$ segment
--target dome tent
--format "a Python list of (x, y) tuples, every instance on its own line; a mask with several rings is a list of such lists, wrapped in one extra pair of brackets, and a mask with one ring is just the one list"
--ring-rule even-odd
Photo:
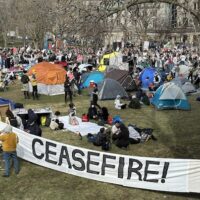
[(35, 65), (29, 69), (28, 74), (29, 76), (33, 74), (34, 73), (36, 73), (36, 77), (38, 85), (38, 93), (41, 94), (50, 95), (54, 95), (63, 94), (64, 92), (64, 84), (66, 76), (66, 72), (64, 68), (63, 67), (59, 65), (53, 64), (46, 62), (42, 62)]
[[(142, 88), (148, 88), (149, 84), (153, 83), (154, 81), (154, 76), (156, 72), (156, 69), (154, 68), (148, 67), (150, 68), (145, 68), (141, 73), (139, 78), (142, 83)], [(146, 79), (149, 78), (148, 80)]]
[(132, 91), (137, 90), (137, 88), (136, 84), (134, 80), (128, 71), (117, 69), (114, 69), (110, 70), (110, 71), (106, 73), (106, 78), (110, 78), (115, 80), (119, 82), (123, 87), (126, 91)]
[(181, 88), (186, 95), (192, 93), (196, 92), (196, 90), (194, 86), (191, 82), (184, 78), (185, 79), (176, 78), (171, 81), (172, 82)]
[(123, 98), (127, 98), (128, 96), (128, 95), (125, 90), (120, 84), (120, 83), (113, 79), (106, 78), (108, 79), (105, 79), (103, 83), (98, 87), (99, 91), (99, 99), (102, 100), (110, 100), (115, 99), (117, 95), (120, 95), (122, 99)]
[(185, 95), (180, 87), (179, 87), (175, 84), (171, 82), (164, 84), (157, 89), (155, 94), (151, 101), (152, 104), (158, 109), (175, 109), (186, 110), (190, 110), (190, 105)]
[(101, 83), (102, 81), (103, 83), (104, 78), (104, 74), (100, 72), (96, 71), (90, 73), (86, 73), (82, 78), (82, 87), (85, 88), (86, 88), (90, 86), (90, 82), (92, 81), (97, 84)]

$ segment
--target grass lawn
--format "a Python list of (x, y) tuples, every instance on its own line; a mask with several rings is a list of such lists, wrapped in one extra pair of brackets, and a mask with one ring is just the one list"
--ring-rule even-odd
[[(101, 200), (105, 199), (122, 200), (141, 199), (148, 200), (153, 199), (185, 200), (200, 199), (200, 194), (183, 194), (159, 192), (130, 188), (94, 181), (55, 171), (35, 165), (25, 161), (21, 160), (21, 170), (19, 175), (15, 176), (13, 172), (8, 179), (0, 177), (0, 200), (59, 200), (69, 200), (74, 199), (85, 200), (92, 199)], [(125, 110), (115, 110), (113, 101), (105, 101), (99, 102), (100, 105), (108, 107), (109, 112), (112, 116), (116, 115), (120, 115), (125, 124), (132, 123), (144, 128), (146, 127), (154, 129), (154, 133), (159, 141), (149, 141), (145, 144), (131, 145), (128, 150), (121, 150), (113, 145), (110, 152), (121, 154), (137, 156), (168, 158), (200, 159), (200, 103), (195, 101), (196, 95), (188, 97), (192, 107), (192, 111), (180, 111), (176, 110), (170, 111), (158, 111), (151, 106), (136, 110), (129, 109)], [(11, 99), (16, 102), (23, 103), (26, 108), (34, 108), (51, 107), (54, 111), (59, 110), (62, 115), (66, 115), (67, 110), (67, 106), (64, 102), (64, 95), (54, 96), (41, 96), (40, 101), (25, 100), (21, 91), (21, 85), (17, 81), (15, 85), (10, 85), (8, 91), (1, 92), (0, 95), (2, 97)], [(64, 143), (96, 150), (102, 150), (88, 143), (86, 139), (80, 140), (77, 135), (69, 132), (57, 131), (51, 131), (48, 127), (43, 128), (43, 137)], [(74, 102), (77, 108), (77, 115), (80, 116), (87, 111), (89, 104), (89, 97), (85, 90), (84, 95), (75, 97)]]

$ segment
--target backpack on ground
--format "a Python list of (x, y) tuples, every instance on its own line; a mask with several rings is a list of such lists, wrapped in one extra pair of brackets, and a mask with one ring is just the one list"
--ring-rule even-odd
[(49, 127), (51, 122), (51, 118), (49, 117), (46, 118), (45, 126), (48, 127)]
[(200, 97), (198, 97), (197, 96), (196, 101), (200, 101)]
[(16, 118), (17, 117), (13, 117), (15, 118), (9, 119), (10, 123), (10, 125), (17, 128), (18, 126), (18, 122)]
[(103, 142), (102, 146), (102, 150), (109, 151), (110, 150), (111, 144), (109, 140), (104, 142)]
[(15, 103), (15, 107), (14, 105), (15, 109), (20, 108), (24, 108), (24, 107), (22, 103)]
[(60, 122), (59, 121), (58, 128), (60, 129), (64, 129), (64, 123)]
[(42, 126), (45, 126), (47, 117), (45, 116), (41, 116), (40, 121)]
[(146, 105), (150, 105), (150, 101), (147, 95), (144, 95), (142, 98), (142, 102)]
[(131, 100), (128, 107), (134, 109), (140, 109), (141, 107), (141, 105), (138, 99), (136, 98), (135, 98)]
[(88, 115), (84, 114), (82, 116), (82, 122), (89, 122), (89, 118)]

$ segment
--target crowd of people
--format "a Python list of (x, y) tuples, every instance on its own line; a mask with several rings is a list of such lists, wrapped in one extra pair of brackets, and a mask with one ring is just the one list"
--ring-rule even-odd
[[(126, 46), (116, 51), (121, 51), (124, 61), (128, 63), (129, 67), (129, 72), (137, 84), (138, 88), (136, 95), (131, 96), (131, 102), (136, 99), (148, 105), (149, 103), (147, 94), (142, 89), (138, 78), (142, 70), (146, 67), (150, 66), (156, 69), (158, 73), (155, 73), (153, 83), (149, 83), (149, 78), (147, 77), (144, 84), (149, 91), (155, 91), (164, 81), (170, 81), (175, 77), (180, 76), (180, 65), (185, 65), (189, 66), (189, 73), (186, 78), (198, 88), (200, 80), (200, 54), (198, 50), (186, 48), (187, 47), (168, 49), (153, 49), (141, 51), (139, 48), (132, 46)], [(78, 95), (81, 95), (81, 73), (78, 69), (79, 64), (84, 63), (90, 63), (95, 70), (100, 60), (105, 52), (109, 52), (111, 50), (101, 49), (95, 51), (89, 48), (83, 56), (83, 50), (73, 48), (62, 51), (46, 50), (32, 50), (30, 47), (17, 49), (16, 48), (8, 49), (0, 49), (0, 65), (1, 69), (15, 67), (13, 66), (27, 64), (31, 66), (44, 60), (62, 65), (66, 69), (67, 73), (64, 85), (64, 102), (68, 104), (68, 108), (69, 124), (73, 126), (79, 125), (76, 115), (76, 107), (73, 102), (73, 98), (76, 90)], [(156, 140), (153, 134), (153, 129), (143, 129), (131, 124), (126, 126), (119, 117), (117, 120), (109, 119), (110, 115), (107, 107), (101, 107), (98, 103), (98, 86), (95, 82), (89, 100), (90, 104), (86, 116), (89, 120), (96, 121), (100, 126), (111, 125), (111, 128), (101, 128), (97, 134), (88, 133), (87, 140), (97, 146), (102, 146), (102, 150), (109, 150), (112, 143), (121, 148), (127, 148), (131, 144), (136, 144), (147, 141), (150, 139)], [(40, 127), (40, 121), (32, 109), (28, 109), (28, 119), (21, 118), (8, 109), (6, 112), (6, 119), (7, 127), (3, 130), (4, 134), (0, 135), (0, 139), (3, 143), (3, 147), (6, 170), (5, 177), (10, 176), (10, 168), (8, 160), (14, 158), (15, 173), (19, 173), (19, 166), (16, 154), (16, 148), (18, 140), (11, 128), (15, 127), (37, 136), (42, 136), (42, 130)], [(23, 69), (23, 74), (21, 78), (22, 88), (25, 99), (30, 99), (29, 82), (32, 86), (32, 99), (39, 100), (37, 84), (37, 74), (33, 70), (32, 76), (28, 76), (25, 69)], [(59, 121), (60, 112), (57, 111), (48, 126), (53, 130), (64, 129), (64, 124)], [(114, 103), (114, 107), (119, 110), (128, 108), (127, 104), (122, 102), (120, 95), (117, 95)], [(10, 145), (10, 149), (6, 147)]]

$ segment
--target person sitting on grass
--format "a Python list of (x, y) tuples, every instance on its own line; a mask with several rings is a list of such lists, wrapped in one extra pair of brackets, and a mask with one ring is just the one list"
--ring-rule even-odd
[(93, 102), (92, 101), (88, 110), (88, 114), (87, 114), (90, 120), (91, 119), (97, 120), (98, 118), (97, 108), (95, 106)]
[(94, 134), (88, 133), (87, 138), (88, 138), (88, 142), (89, 142), (93, 143), (96, 146), (102, 146), (102, 150), (106, 150), (106, 151), (110, 149), (110, 129), (101, 128), (99, 132), (96, 134)]
[(101, 146), (103, 142), (103, 140), (104, 140), (106, 135), (105, 134), (105, 128), (101, 128), (97, 134), (94, 134), (88, 133), (87, 137), (89, 142), (91, 142), (96, 146)]
[(69, 106), (68, 115), (69, 113), (69, 124), (72, 125), (79, 125), (79, 123), (76, 117), (76, 108), (74, 104), (72, 103), (70, 103)]
[(127, 127), (121, 122), (119, 121), (115, 121), (115, 127), (119, 130), (117, 131), (112, 135), (112, 139), (114, 143), (115, 143), (117, 147), (122, 148), (127, 148), (129, 144), (129, 131)]
[(125, 109), (126, 108), (126, 104), (120, 102), (121, 97), (122, 96), (118, 95), (117, 96), (114, 103), (115, 104), (115, 108), (118, 109)]
[(157, 141), (157, 139), (153, 134), (153, 129), (149, 128), (142, 128), (144, 129), (139, 128), (135, 125), (130, 124), (128, 125), (129, 135), (129, 140), (130, 144), (135, 144), (142, 143), (146, 142), (151, 139), (155, 141)]
[(98, 116), (100, 123), (105, 124), (108, 122), (108, 115), (109, 117), (108, 109), (105, 107), (103, 107), (99, 110), (98, 115)]

